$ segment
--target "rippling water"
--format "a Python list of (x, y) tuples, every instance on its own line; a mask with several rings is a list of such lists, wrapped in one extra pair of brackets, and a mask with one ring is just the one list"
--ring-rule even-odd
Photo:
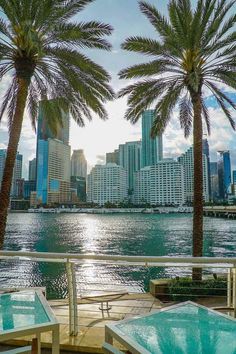
[[(100, 215), (78, 214), (20, 214), (9, 214), (5, 246), (6, 250), (83, 253), (133, 255), (157, 256), (178, 255), (191, 255), (191, 235), (192, 219), (190, 215), (180, 214), (153, 215), (143, 214), (124, 214)], [(157, 276), (161, 277), (170, 274), (172, 269), (159, 269), (140, 267), (109, 266), (92, 264), (88, 262), (81, 266), (77, 266), (76, 273), (78, 284), (78, 293), (90, 292), (96, 289), (126, 289), (130, 291), (143, 291), (147, 288), (149, 279)], [(47, 286), (49, 297), (63, 297), (67, 295), (65, 268), (64, 264), (41, 263), (22, 261), (1, 261), (0, 286), (8, 287), (33, 286)], [(205, 237), (204, 256), (236, 256), (236, 221), (224, 219), (204, 218), (204, 233)]]

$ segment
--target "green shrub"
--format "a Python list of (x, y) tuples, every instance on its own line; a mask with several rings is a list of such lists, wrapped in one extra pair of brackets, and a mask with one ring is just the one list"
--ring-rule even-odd
[(173, 281), (169, 283), (168, 287), (169, 289), (169, 295), (171, 300), (176, 301), (180, 301), (195, 300), (199, 297), (212, 296), (226, 296), (227, 292), (227, 284), (226, 279), (221, 277), (216, 279), (207, 279), (200, 281), (194, 281), (190, 278), (185, 278), (173, 279)]

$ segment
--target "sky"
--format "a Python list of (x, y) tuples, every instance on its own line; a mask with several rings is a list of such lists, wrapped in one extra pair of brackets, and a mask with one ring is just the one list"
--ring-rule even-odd
[[(113, 47), (111, 52), (105, 52), (98, 50), (87, 50), (85, 53), (92, 59), (105, 67), (112, 77), (112, 87), (116, 92), (127, 83), (127, 81), (117, 79), (119, 70), (133, 64), (147, 61), (147, 57), (127, 52), (120, 48), (120, 44), (128, 37), (134, 35), (140, 35), (155, 38), (155, 33), (153, 27), (139, 10), (138, 5), (138, 0), (96, 0), (80, 13), (78, 17), (78, 21), (83, 21), (96, 20), (108, 23), (115, 29), (109, 39)], [(70, 133), (70, 141), (71, 149), (84, 149), (85, 155), (88, 161), (90, 168), (97, 163), (105, 163), (105, 152), (110, 152), (117, 148), (119, 144), (125, 143), (126, 141), (141, 140), (141, 127), (139, 121), (135, 126), (123, 119), (126, 108), (126, 97), (107, 103), (106, 106), (109, 116), (108, 120), (104, 122), (94, 115), (93, 122), (86, 122), (86, 126), (82, 128), (78, 127), (75, 122), (71, 121)], [(215, 104), (210, 95), (207, 99), (207, 104), (209, 108), (212, 127), (211, 134), (208, 138), (211, 154), (211, 160), (216, 161), (216, 150), (228, 149), (231, 150), (231, 158), (232, 164), (236, 169), (236, 134), (231, 128), (227, 120)], [(171, 157), (175, 158), (185, 151), (191, 144), (193, 138), (185, 139), (179, 125), (176, 113), (174, 112), (173, 117), (163, 136), (164, 157)], [(28, 160), (35, 157), (36, 137), (31, 127), (27, 115), (25, 115), (23, 125), (22, 134), (18, 151), (23, 154), (24, 158), (23, 175), (27, 178)], [(8, 137), (6, 120), (0, 124), (0, 148), (5, 148), (7, 145)], [(166, 13), (167, 0), (149, 0), (149, 3), (155, 4), (164, 15)], [(0, 94), (7, 83), (8, 77), (0, 83)], [(231, 96), (236, 102), (236, 91), (230, 90)], [(236, 113), (234, 115), (236, 121)]]

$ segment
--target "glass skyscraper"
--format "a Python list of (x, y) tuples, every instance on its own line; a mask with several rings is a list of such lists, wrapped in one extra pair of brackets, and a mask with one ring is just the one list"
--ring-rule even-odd
[(227, 149), (226, 151), (218, 151), (218, 159), (217, 163), (218, 167), (218, 171), (219, 191), (219, 198), (222, 199), (226, 199), (228, 195), (231, 191), (230, 192), (231, 184), (231, 168), (230, 153)]
[[(62, 121), (63, 125), (62, 128), (59, 123), (57, 128), (54, 133), (49, 127), (49, 121), (50, 117), (45, 117), (42, 109), (42, 105), (40, 105), (38, 121), (37, 140), (37, 169), (36, 173), (37, 177), (36, 188), (36, 194), (37, 204), (47, 204), (49, 205), (68, 202), (70, 199), (70, 146), (68, 145), (69, 139), (69, 113), (64, 112)], [(53, 121), (55, 122), (55, 117), (53, 117)]]
[(154, 110), (147, 110), (143, 112), (142, 117), (142, 167), (144, 167), (154, 165), (159, 161), (163, 159), (163, 150), (162, 135), (160, 135), (153, 139), (151, 137), (151, 130), (154, 120)]
[(141, 166), (141, 141), (135, 141), (131, 142), (127, 142), (124, 144), (120, 144), (119, 147), (119, 165), (123, 167), (126, 171), (127, 173), (127, 177), (128, 195), (132, 198), (134, 190), (134, 177), (135, 179), (134, 173), (139, 170), (140, 170)]
[[(23, 156), (17, 152), (14, 168), (13, 173), (11, 189), (11, 196), (16, 196), (17, 194), (17, 180), (21, 179), (22, 177), (22, 166)], [(0, 149), (0, 188), (3, 176), (7, 151), (6, 149)]]
[(211, 195), (211, 183), (210, 166), (210, 159), (209, 146), (208, 141), (207, 139), (203, 139), (203, 153), (206, 157), (207, 161), (208, 179), (208, 183), (209, 195)]
[(74, 150), (71, 159), (71, 176), (82, 177), (86, 178), (87, 176), (87, 161), (84, 154), (84, 151), (81, 149), (77, 150)]

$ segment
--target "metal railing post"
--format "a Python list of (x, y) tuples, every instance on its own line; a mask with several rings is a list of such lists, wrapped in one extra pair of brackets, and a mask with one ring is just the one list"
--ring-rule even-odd
[(227, 281), (227, 307), (231, 307), (232, 305), (232, 272), (231, 268), (228, 268)]
[(66, 268), (68, 285), (69, 305), (69, 334), (72, 336), (76, 336), (78, 333), (78, 318), (77, 299), (76, 278), (75, 276), (74, 263), (73, 263), (68, 260), (67, 260), (66, 264)]
[(233, 297), (232, 302), (234, 314), (234, 318), (236, 318), (236, 268), (234, 264), (233, 273), (233, 288), (232, 295)]

